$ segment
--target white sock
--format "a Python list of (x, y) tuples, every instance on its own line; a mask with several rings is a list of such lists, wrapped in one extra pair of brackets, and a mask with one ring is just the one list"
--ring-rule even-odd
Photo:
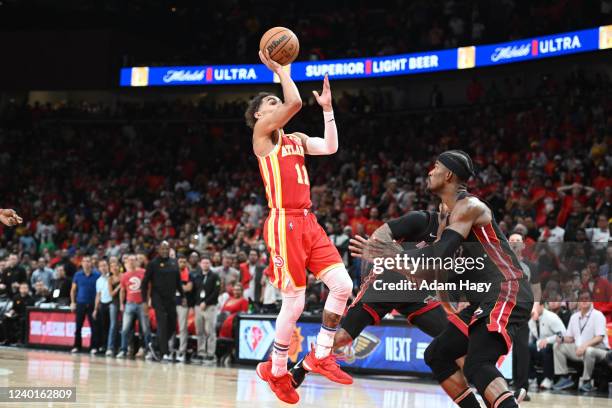
[(317, 342), (315, 350), (315, 358), (319, 359), (327, 357), (331, 352), (333, 346), (335, 334), (337, 330), (337, 327), (332, 328), (322, 325), (319, 333), (317, 337)]
[(289, 346), (279, 344), (275, 342), (273, 347), (272, 358), (272, 366), (271, 371), (273, 376), (278, 377), (282, 376), (287, 372), (288, 350)]

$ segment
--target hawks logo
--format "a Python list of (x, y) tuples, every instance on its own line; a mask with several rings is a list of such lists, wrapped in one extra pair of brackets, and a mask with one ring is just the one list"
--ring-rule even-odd
[(303, 351), (302, 344), (304, 338), (301, 333), (301, 328), (296, 326), (291, 337), (288, 353), (289, 359), (293, 362), (297, 362), (299, 354)]
[(276, 254), (273, 258), (273, 263), (275, 267), (282, 268), (284, 265), (284, 260), (281, 256), (277, 255)]
[(376, 336), (367, 332), (362, 332), (354, 341), (352, 345), (348, 345), (343, 348), (344, 358), (347, 363), (351, 364), (358, 359), (364, 359), (371, 355), (382, 341)]
[(249, 327), (245, 330), (244, 335), (246, 342), (251, 351), (255, 350), (264, 336), (264, 334), (260, 327), (254, 325)]

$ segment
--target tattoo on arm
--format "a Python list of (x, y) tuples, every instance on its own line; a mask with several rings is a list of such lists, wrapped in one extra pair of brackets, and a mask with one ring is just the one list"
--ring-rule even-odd
[(388, 224), (386, 223), (382, 225), (382, 226), (375, 230), (375, 231), (372, 235), (373, 238), (375, 238), (380, 241), (385, 242), (392, 242), (393, 240), (393, 236), (390, 228)]

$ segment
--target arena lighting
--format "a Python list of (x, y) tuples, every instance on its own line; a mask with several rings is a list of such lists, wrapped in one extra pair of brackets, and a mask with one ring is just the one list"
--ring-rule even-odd
[[(296, 62), (286, 67), (291, 73), (292, 78), (297, 82), (320, 80), (327, 74), (333, 79), (345, 79), (396, 76), (420, 73), (466, 69), (505, 64), (612, 48), (612, 25), (589, 29), (487, 45), (462, 47), (453, 49), (379, 57), (371, 57), (350, 59)], [(182, 86), (191, 85), (274, 83), (279, 80), (262, 64), (242, 65), (188, 66), (156, 67), (136, 67), (122, 68), (120, 72), (120, 87)]]

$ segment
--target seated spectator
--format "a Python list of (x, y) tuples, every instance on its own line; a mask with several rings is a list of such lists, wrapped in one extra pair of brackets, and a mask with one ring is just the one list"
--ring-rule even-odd
[(68, 305), (70, 302), (70, 294), (72, 283), (70, 278), (66, 277), (65, 272), (64, 266), (60, 264), (56, 266), (55, 271), (55, 278), (51, 287), (51, 301), (55, 302), (61, 305)]
[(611, 246), (606, 249), (606, 256), (605, 263), (600, 266), (599, 269), (599, 275), (604, 278), (607, 279), (610, 284), (612, 284), (612, 246)]
[(589, 392), (593, 390), (591, 378), (596, 363), (606, 358), (608, 345), (606, 321), (603, 313), (593, 308), (589, 291), (584, 291), (580, 294), (579, 303), (579, 311), (572, 315), (565, 335), (558, 337), (553, 349), (554, 357), (554, 373), (561, 378), (554, 384), (553, 389), (560, 390), (571, 388), (576, 384), (568, 374), (567, 360), (584, 361), (584, 366), (581, 381), (580, 391)]
[(592, 299), (595, 308), (605, 314), (607, 320), (612, 319), (612, 288), (608, 280), (600, 276), (599, 275), (599, 268), (596, 260), (591, 260), (587, 265), (587, 267), (584, 272), (587, 277), (586, 282), (583, 283), (582, 290), (585, 290), (591, 293)]
[(529, 376), (530, 379), (536, 379), (535, 367), (535, 363), (538, 362), (543, 366), (543, 378), (540, 384), (540, 388), (545, 389), (550, 389), (553, 384), (554, 370), (553, 347), (559, 335), (565, 335), (566, 328), (558, 315), (545, 308), (543, 303), (536, 305), (538, 313), (533, 315), (537, 318), (532, 319), (528, 322), (530, 337), (529, 345), (531, 360)]
[(35, 287), (36, 282), (41, 280), (46, 288), (51, 288), (53, 284), (53, 277), (54, 273), (53, 269), (49, 268), (47, 265), (46, 259), (44, 257), (40, 257), (38, 261), (37, 267), (32, 273), (30, 281), (32, 287)]
[(44, 284), (42, 280), (38, 280), (34, 285), (35, 291), (33, 297), (34, 306), (39, 306), (40, 304), (49, 302), (51, 297), (48, 288)]
[(233, 330), (233, 320), (238, 313), (244, 313), (248, 311), (249, 302), (243, 295), (243, 288), (241, 283), (235, 283), (232, 289), (232, 292), (224, 302), (220, 310), (221, 313), (225, 312), (229, 314), (223, 322), (218, 337), (234, 339)]

